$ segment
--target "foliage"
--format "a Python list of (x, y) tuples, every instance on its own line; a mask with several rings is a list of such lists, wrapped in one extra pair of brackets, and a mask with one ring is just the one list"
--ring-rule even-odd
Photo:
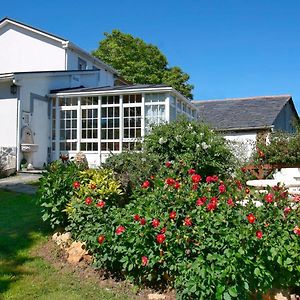
[(145, 137), (144, 142), (144, 150), (149, 153), (154, 153), (159, 156), (161, 161), (166, 161), (181, 160), (190, 165), (203, 175), (216, 174), (222, 174), (231, 173), (236, 162), (235, 162), (232, 154), (226, 140), (220, 135), (215, 132), (205, 124), (197, 121), (191, 121), (181, 118), (173, 122), (157, 126), (153, 128), (150, 134)]
[(169, 68), (167, 59), (155, 45), (145, 43), (142, 39), (133, 37), (132, 35), (123, 33), (118, 30), (114, 30), (110, 33), (105, 33), (105, 39), (100, 42), (97, 50), (93, 51), (94, 56), (98, 57), (118, 70), (125, 79), (133, 83), (152, 84), (168, 84), (187, 97), (192, 98), (191, 92), (194, 87), (188, 83), (189, 75), (185, 73), (178, 67), (173, 67)]
[(257, 148), (258, 149), (253, 158), (254, 162), (260, 164), (286, 164), (291, 166), (300, 164), (300, 132), (299, 127), (294, 134), (287, 133), (281, 132), (274, 132), (270, 134), (268, 143), (260, 143)]
[(114, 154), (107, 159), (103, 165), (104, 168), (112, 169), (115, 173), (116, 177), (121, 184), (124, 191), (127, 196), (131, 195), (132, 191), (136, 185), (140, 185), (144, 180), (157, 172), (160, 166), (160, 162), (158, 156), (154, 153), (150, 153), (145, 151), (141, 152), (126, 152), (126, 151), (119, 154)]
[(66, 227), (67, 222), (67, 216), (64, 210), (67, 204), (70, 200), (73, 194), (73, 190), (72, 186), (73, 182), (77, 180), (79, 175), (80, 167), (73, 162), (68, 162), (64, 163), (60, 161), (55, 161), (47, 167), (46, 171), (45, 171), (40, 179), (40, 187), (38, 192), (39, 196), (38, 202), (41, 204), (43, 216), (42, 215), (42, 220), (50, 222), (52, 228)]
[(300, 285), (299, 252), (300, 248), (299, 209), (298, 203), (291, 202), (283, 188), (279, 187), (270, 188), (267, 194), (252, 191), (237, 180), (229, 179), (222, 181), (216, 176), (210, 176), (203, 178), (181, 161), (162, 167), (160, 172), (144, 181), (142, 185), (135, 190), (132, 201), (123, 208), (117, 207), (113, 201), (108, 201), (104, 207), (98, 207), (95, 200), (92, 204), (81, 198), (77, 219), (81, 217), (80, 226), (71, 228), (77, 237), (86, 242), (89, 250), (93, 253), (96, 266), (125, 274), (128, 278), (141, 284), (165, 282), (176, 288), (178, 295), (181, 299), (247, 299), (252, 292), (261, 293), (273, 287), (287, 287)]
[(79, 181), (73, 183), (73, 190), (74, 190), (72, 198), (67, 205), (66, 211), (68, 214), (68, 218), (69, 224), (67, 229), (73, 232), (74, 235), (77, 239), (86, 241), (90, 240), (92, 233), (95, 229), (95, 224), (97, 224), (97, 228), (105, 225), (109, 220), (107, 211), (112, 209), (115, 210), (122, 204), (121, 199), (122, 192), (119, 182), (115, 179), (112, 171), (107, 169), (101, 169), (97, 170), (89, 170), (80, 172)]

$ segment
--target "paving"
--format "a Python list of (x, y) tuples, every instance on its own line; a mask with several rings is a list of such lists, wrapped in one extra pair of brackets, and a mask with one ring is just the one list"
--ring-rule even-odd
[(35, 182), (41, 177), (41, 173), (35, 174), (37, 173), (19, 173), (18, 175), (12, 176), (6, 178), (0, 179), (0, 189), (3, 189), (20, 193), (32, 194), (32, 195), (36, 193), (37, 189), (37, 186), (29, 184)]

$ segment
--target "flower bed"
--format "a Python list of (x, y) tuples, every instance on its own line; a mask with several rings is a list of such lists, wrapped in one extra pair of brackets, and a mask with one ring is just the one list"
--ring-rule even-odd
[[(94, 265), (123, 275), (139, 284), (159, 284), (163, 283), (176, 288), (178, 296), (182, 299), (246, 299), (253, 293), (261, 293), (274, 287), (287, 287), (300, 285), (300, 274), (299, 241), (300, 237), (299, 208), (295, 208), (287, 197), (286, 191), (279, 187), (270, 188), (267, 195), (262, 195), (244, 186), (242, 181), (230, 178), (222, 181), (216, 175), (203, 178), (182, 162), (169, 162), (156, 174), (152, 175), (136, 188), (129, 204), (122, 206), (118, 184), (114, 181), (112, 173), (101, 170), (101, 176), (95, 181), (96, 173), (85, 172), (81, 174), (71, 187), (73, 191), (68, 207), (68, 227), (76, 238), (86, 243), (94, 258)], [(255, 201), (261, 201), (264, 205), (255, 207)], [(105, 186), (111, 190), (105, 192)]]

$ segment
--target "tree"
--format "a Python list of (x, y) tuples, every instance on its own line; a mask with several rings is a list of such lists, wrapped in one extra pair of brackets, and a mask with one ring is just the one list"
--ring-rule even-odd
[(193, 85), (188, 83), (189, 75), (181, 70), (179, 67), (168, 67), (168, 62), (166, 57), (161, 52), (157, 46), (145, 43), (142, 39), (133, 37), (132, 35), (123, 33), (118, 30), (114, 30), (110, 33), (104, 33), (105, 39), (99, 42), (99, 48), (91, 53), (116, 69), (117, 69), (124, 78), (132, 83), (151, 84), (168, 84), (188, 98), (192, 98), (192, 93)]

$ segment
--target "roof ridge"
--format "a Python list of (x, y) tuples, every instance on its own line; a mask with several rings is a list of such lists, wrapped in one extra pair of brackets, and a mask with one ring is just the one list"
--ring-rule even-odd
[(199, 103), (210, 102), (214, 102), (231, 101), (240, 101), (258, 99), (263, 99), (268, 98), (273, 99), (285, 97), (292, 98), (292, 96), (288, 94), (280, 94), (282, 95), (277, 95), (259, 96), (244, 97), (238, 98), (233, 98), (215, 99), (198, 100), (194, 100), (191, 102), (195, 103)]

